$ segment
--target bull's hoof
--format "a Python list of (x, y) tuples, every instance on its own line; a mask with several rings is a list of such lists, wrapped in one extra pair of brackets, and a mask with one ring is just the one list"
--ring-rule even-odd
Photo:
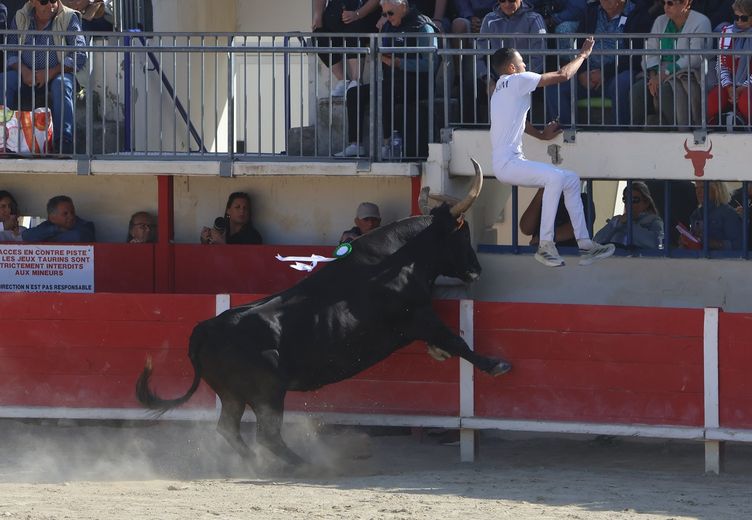
[(502, 375), (508, 372), (512, 369), (512, 365), (504, 361), (501, 361), (493, 367), (488, 373), (493, 376), (497, 376)]

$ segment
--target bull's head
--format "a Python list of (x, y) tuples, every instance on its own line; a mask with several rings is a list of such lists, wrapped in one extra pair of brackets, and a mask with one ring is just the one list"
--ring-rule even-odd
[(467, 282), (476, 280), (480, 276), (481, 268), (471, 242), (469, 227), (465, 222), (464, 215), (479, 196), (482, 186), (482, 169), (476, 160), (471, 158), (475, 171), (473, 182), (466, 196), (460, 200), (443, 196), (431, 196), (427, 187), (422, 189), (419, 199), (419, 205), (424, 214), (429, 213), (428, 201), (429, 197), (446, 203), (429, 211), (433, 217), (433, 224), (444, 231), (441, 240), (444, 245), (437, 259), (439, 274), (459, 278)]
[(713, 155), (710, 153), (712, 150), (712, 140), (708, 150), (690, 150), (687, 144), (687, 140), (685, 140), (684, 147), (687, 153), (684, 157), (691, 160), (693, 167), (695, 176), (700, 177), (704, 176), (704, 170), (707, 160), (712, 159)]

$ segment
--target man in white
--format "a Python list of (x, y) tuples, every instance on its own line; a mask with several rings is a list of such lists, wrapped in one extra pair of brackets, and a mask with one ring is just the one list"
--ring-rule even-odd
[(549, 123), (542, 131), (536, 129), (527, 119), (527, 113), (530, 107), (531, 94), (535, 89), (569, 81), (592, 51), (594, 40), (591, 36), (584, 43), (579, 55), (556, 72), (540, 74), (526, 71), (526, 66), (518, 51), (511, 48), (503, 48), (496, 51), (491, 58), (491, 64), (499, 77), (490, 101), (492, 158), (494, 175), (502, 182), (529, 187), (544, 187), (540, 231), (540, 243), (534, 258), (545, 265), (553, 267), (565, 265), (554, 244), (554, 220), (562, 192), (581, 254), (579, 265), (589, 265), (595, 260), (611, 256), (616, 248), (613, 244), (603, 245), (593, 242), (588, 234), (580, 192), (580, 180), (576, 173), (547, 164), (527, 160), (522, 151), (522, 136), (524, 132), (546, 141), (561, 133), (558, 122)]

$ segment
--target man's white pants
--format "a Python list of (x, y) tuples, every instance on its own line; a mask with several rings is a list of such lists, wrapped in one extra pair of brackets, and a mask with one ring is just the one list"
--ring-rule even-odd
[(544, 187), (540, 227), (540, 241), (554, 241), (554, 226), (556, 214), (561, 194), (564, 194), (565, 206), (570, 217), (576, 240), (589, 239), (580, 192), (580, 180), (577, 174), (569, 170), (561, 169), (546, 163), (531, 161), (518, 157), (510, 160), (501, 167), (494, 166), (494, 174), (499, 181), (510, 184), (528, 187)]

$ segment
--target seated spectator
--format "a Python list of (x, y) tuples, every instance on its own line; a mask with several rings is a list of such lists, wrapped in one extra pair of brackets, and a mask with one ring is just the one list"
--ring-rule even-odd
[(132, 215), (129, 222), (128, 233), (126, 243), (153, 243), (157, 241), (156, 230), (156, 223), (154, 217), (149, 213), (145, 211), (139, 211)]
[[(515, 48), (523, 54), (523, 60), (527, 54), (528, 71), (542, 73), (544, 68), (543, 51), (546, 41), (539, 35), (546, 34), (545, 23), (541, 15), (534, 11), (531, 6), (522, 0), (508, 0), (499, 4), (483, 18), (477, 43), (478, 49), (489, 50), (489, 55), (477, 55), (474, 83), (466, 85), (464, 89), (463, 106), (464, 122), (488, 123), (488, 100), (498, 78), (492, 68), (488, 66), (490, 55), (499, 48)], [(496, 37), (502, 35), (508, 35), (504, 38)], [(541, 90), (535, 97), (543, 94)]]
[[(632, 87), (632, 99), (633, 123), (644, 124), (646, 119), (645, 97), (658, 116), (659, 124), (676, 125), (682, 130), (688, 130), (690, 125), (699, 125), (701, 121), (701, 82), (704, 78), (701, 68), (703, 56), (697, 54), (689, 55), (663, 54), (665, 55), (647, 55), (643, 60), (644, 77), (638, 80)], [(692, 9), (693, 0), (675, 0), (671, 3), (664, 3), (665, 14), (658, 17), (654, 23), (651, 32), (655, 36), (647, 39), (646, 48), (652, 50), (692, 49), (699, 50), (709, 48), (709, 43), (705, 37), (699, 36), (688, 38), (663, 38), (662, 35), (683, 34), (698, 34), (711, 32), (711, 24), (707, 17)]]
[(735, 0), (694, 0), (694, 9), (708, 17), (714, 31), (718, 31), (724, 25), (733, 23), (734, 17), (732, 6)]
[(23, 240), (27, 242), (56, 242), (83, 243), (96, 242), (94, 224), (77, 216), (72, 199), (64, 195), (58, 195), (50, 199), (47, 204), (47, 220), (35, 227), (27, 230), (22, 233)]
[(379, 227), (381, 222), (381, 218), (379, 208), (375, 203), (367, 202), (363, 202), (357, 207), (356, 215), (354, 220), (355, 226), (341, 234), (340, 243), (349, 242)]
[[(379, 20), (379, 0), (314, 0), (313, 9), (312, 32), (317, 33), (342, 33), (346, 34), (371, 33), (376, 31), (376, 24)], [(332, 85), (331, 96), (340, 97), (345, 95), (347, 90), (358, 85), (360, 81), (361, 66), (359, 56), (354, 54), (346, 55), (346, 47), (353, 47), (368, 46), (368, 40), (355, 37), (317, 37), (313, 39), (315, 46), (342, 48), (342, 52), (334, 53), (319, 53), (318, 56), (325, 65), (330, 68), (332, 74), (337, 81)], [(343, 59), (347, 64), (347, 78), (344, 70)]]
[[(739, 216), (729, 204), (731, 197), (724, 182), (718, 181), (696, 181), (695, 190), (698, 206), (696, 210), (690, 215), (690, 232), (698, 241), (693, 241), (682, 235), (680, 239), (681, 247), (692, 249), (702, 249), (703, 239), (708, 238), (708, 248), (712, 250), (726, 250), (741, 249), (742, 224)], [(703, 222), (703, 209), (704, 189), (705, 182), (707, 182), (709, 188), (708, 199), (708, 220), (705, 226)]]
[(741, 187), (733, 191), (731, 195), (731, 199), (730, 203), (740, 217), (740, 218), (744, 219), (744, 208), (747, 207), (747, 220), (748, 242), (748, 246), (752, 245), (752, 182), (747, 182), (747, 200), (745, 205), (743, 193), (744, 191), (744, 186)]
[(737, 0), (733, 3), (734, 23), (724, 26), (721, 31), (722, 35), (719, 42), (720, 55), (716, 66), (719, 84), (712, 89), (708, 96), (707, 105), (707, 117), (710, 124), (721, 124), (720, 113), (731, 111), (743, 118), (745, 123), (750, 123), (750, 94), (749, 85), (752, 74), (748, 57), (737, 53), (752, 51), (752, 37), (741, 37), (733, 38), (727, 36), (740, 34), (748, 36), (752, 35), (752, 0)]
[(260, 234), (253, 226), (251, 220), (251, 207), (250, 196), (244, 192), (235, 192), (229, 195), (224, 216), (216, 218), (213, 227), (204, 227), (201, 232), (200, 239), (202, 244), (262, 244), (262, 238)]
[[(556, 34), (568, 34), (576, 32), (580, 21), (584, 14), (586, 8), (587, 0), (531, 0), (534, 8), (545, 20), (547, 30)], [(570, 39), (557, 39), (558, 48), (572, 48), (572, 43)]]
[(612, 243), (620, 247), (628, 248), (655, 249), (663, 247), (664, 225), (646, 184), (640, 181), (632, 181), (631, 186), (631, 191), (625, 187), (622, 199), (625, 204), (631, 204), (631, 216), (632, 220), (631, 229), (632, 236), (630, 244), (628, 239), (629, 225), (627, 221), (627, 211), (608, 220), (605, 226), (596, 233), (592, 240), (601, 243)]
[(82, 29), (87, 32), (92, 31), (113, 31), (111, 0), (103, 1), (105, 0), (61, 0), (64, 5), (79, 12), (82, 19)]
[[(530, 245), (539, 245), (540, 224), (542, 211), (542, 203), (544, 188), (539, 188), (520, 218), (519, 229), (525, 236), (531, 236)], [(554, 222), (554, 240), (556, 247), (578, 247), (570, 217), (566, 209), (563, 194), (560, 198)], [(592, 201), (588, 201), (587, 193), (581, 193), (583, 207), (586, 208), (585, 217), (588, 225), (591, 226), (595, 219), (595, 208)]]
[(18, 224), (18, 205), (15, 199), (11, 193), (5, 190), (0, 190), (0, 241), (5, 242), (17, 242), (22, 240), (22, 233), (26, 228)]
[(457, 17), (452, 20), (451, 32), (455, 34), (464, 34), (479, 33), (483, 18), (497, 6), (498, 0), (453, 0)]
[(451, 21), (450, 23), (448, 4), (451, 0), (411, 0), (411, 4), (421, 13), (431, 18), (436, 26), (441, 29), (442, 32), (446, 33), (451, 30)]
[[(4, 80), (0, 75), (0, 85), (7, 84), (7, 89), (0, 98), (0, 103), (13, 108), (19, 106), (18, 94), (27, 90), (44, 88), (47, 99), (51, 102), (54, 137), (54, 147), (59, 153), (70, 154), (74, 152), (74, 124), (73, 101), (75, 81), (75, 72), (81, 69), (87, 61), (85, 52), (73, 50), (69, 52), (50, 51), (45, 47), (52, 46), (81, 47), (86, 45), (85, 39), (81, 31), (81, 24), (77, 12), (55, 1), (31, 0), (17, 11), (10, 25), (10, 30), (23, 32), (24, 36), (20, 43), (17, 34), (8, 35), (8, 45), (22, 44), (29, 46), (28, 50), (19, 53), (9, 53), (7, 59), (7, 69)], [(46, 34), (38, 35), (29, 34), (29, 31), (58, 32), (69, 32), (80, 33), (72, 36)]]
[[(577, 33), (595, 34), (595, 50), (607, 52), (618, 49), (638, 49), (644, 46), (643, 38), (627, 39), (616, 35), (627, 33), (647, 33), (652, 25), (654, 19), (650, 13), (653, 0), (600, 0), (588, 4), (584, 15), (580, 22)], [(630, 118), (630, 90), (633, 82), (632, 71), (638, 69), (639, 65), (627, 57), (613, 54), (598, 54), (593, 53), (578, 74), (576, 98), (608, 98), (613, 102), (617, 124), (628, 125)], [(549, 87), (546, 94), (554, 105), (559, 105), (548, 118), (552, 119), (557, 113), (562, 125), (572, 125), (571, 102), (572, 94), (570, 81)]]
[(689, 221), (689, 217), (697, 206), (694, 183), (688, 180), (645, 180), (659, 214), (664, 219), (666, 218), (664, 205), (666, 189), (670, 190), (669, 202), (670, 210), (668, 217), (669, 221), (670, 243), (672, 247), (678, 246), (679, 242), (679, 233), (675, 228), (680, 222), (685, 223)]
[[(383, 44), (390, 47), (403, 47), (407, 50), (390, 55), (384, 54), (380, 56), (382, 63), (382, 136), (384, 140), (382, 151), (383, 156), (391, 156), (388, 143), (394, 130), (401, 131), (403, 136), (409, 137), (403, 128), (403, 114), (396, 113), (395, 106), (400, 105), (405, 109), (419, 106), (421, 100), (428, 99), (429, 73), (435, 72), (430, 67), (428, 56), (424, 53), (406, 52), (410, 47), (437, 47), (436, 37), (430, 36), (437, 32), (430, 19), (409, 6), (407, 0), (381, 0), (382, 10), (387, 21), (382, 27), (381, 32), (393, 37), (383, 39)], [(365, 147), (358, 142), (361, 137), (360, 124), (370, 107), (371, 88), (376, 88), (375, 83), (348, 90), (346, 99), (347, 117), (348, 146), (341, 152), (334, 154), (339, 157), (354, 157), (366, 155)], [(417, 132), (412, 132), (412, 140), (405, 139), (405, 148), (409, 150), (411, 145), (416, 149), (414, 141), (420, 137)], [(408, 38), (403, 34), (425, 33), (427, 36)]]

